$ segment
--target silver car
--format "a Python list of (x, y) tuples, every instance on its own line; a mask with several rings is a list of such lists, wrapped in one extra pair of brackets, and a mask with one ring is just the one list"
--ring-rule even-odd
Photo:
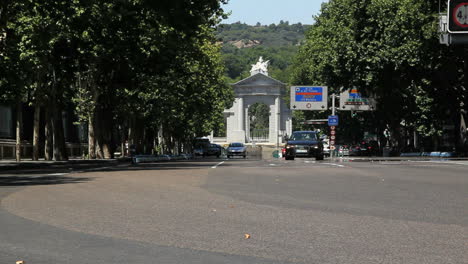
[(241, 156), (244, 158), (246, 158), (246, 148), (243, 143), (239, 143), (235, 142), (237, 143), (231, 143), (227, 149), (227, 157), (229, 158), (235, 156)]

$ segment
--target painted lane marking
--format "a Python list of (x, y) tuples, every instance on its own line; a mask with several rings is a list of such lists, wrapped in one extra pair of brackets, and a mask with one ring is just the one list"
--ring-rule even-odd
[(217, 169), (216, 168), (224, 163), (225, 163), (225, 161), (221, 161), (223, 162), (220, 162), (214, 166), (210, 167), (213, 169)]
[(327, 165), (336, 166), (342, 168), (346, 167), (343, 165), (332, 163), (321, 163)]
[(70, 173), (54, 173), (50, 174), (47, 174), (47, 176), (61, 176), (69, 174)]

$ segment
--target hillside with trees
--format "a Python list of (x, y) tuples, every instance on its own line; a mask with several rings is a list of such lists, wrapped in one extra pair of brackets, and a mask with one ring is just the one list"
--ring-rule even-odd
[(252, 26), (238, 22), (231, 24), (223, 24), (218, 27), (216, 35), (223, 45), (222, 50), (222, 56), (226, 66), (226, 75), (229, 82), (234, 82), (242, 79), (248, 77), (251, 66), (261, 55), (266, 60), (270, 60), (269, 74), (274, 78), (284, 82), (288, 82), (290, 71), (290, 66), (295, 55), (304, 39), (305, 33), (310, 26), (299, 23), (290, 25), (288, 22), (280, 21), (280, 24), (263, 25), (259, 24)]

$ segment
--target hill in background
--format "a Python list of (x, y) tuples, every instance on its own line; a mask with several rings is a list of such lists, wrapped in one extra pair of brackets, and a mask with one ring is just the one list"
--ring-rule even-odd
[(272, 24), (267, 26), (258, 24), (256, 26), (252, 26), (238, 22), (231, 24), (221, 24), (218, 28), (217, 33), (217, 37), (223, 44), (222, 52), (226, 67), (226, 75), (229, 82), (235, 82), (249, 76), (251, 65), (255, 63), (261, 55), (266, 60), (270, 60), (269, 75), (274, 78), (287, 83), (289, 79), (289, 67), (300, 45), (305, 37), (305, 33), (310, 26), (309, 25), (295, 24), (290, 25), (288, 22), (281, 21), (278, 25)]

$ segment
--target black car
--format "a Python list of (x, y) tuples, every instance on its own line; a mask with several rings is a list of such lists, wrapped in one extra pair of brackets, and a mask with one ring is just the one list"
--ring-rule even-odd
[(221, 156), (222, 148), (220, 145), (214, 144), (210, 144), (207, 149), (204, 150), (203, 155), (204, 156), (215, 156), (219, 158)]
[(323, 144), (319, 137), (317, 132), (313, 131), (295, 131), (288, 140), (286, 144), (285, 159), (288, 160), (294, 160), (295, 157), (314, 157), (318, 160), (324, 160)]
[(367, 147), (362, 145), (352, 145), (349, 150), (349, 156), (365, 156), (367, 153)]

